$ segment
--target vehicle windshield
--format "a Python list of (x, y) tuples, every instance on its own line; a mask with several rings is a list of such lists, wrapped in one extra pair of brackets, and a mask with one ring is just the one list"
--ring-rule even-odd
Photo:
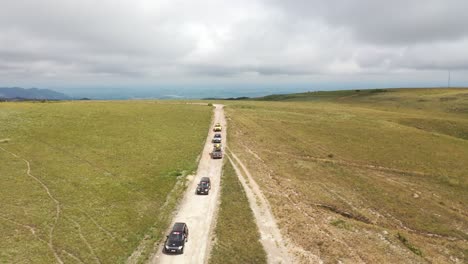
[(201, 182), (200, 185), (200, 187), (207, 187), (208, 185), (208, 183), (206, 182)]
[(174, 232), (169, 235), (169, 242), (175, 242), (183, 240), (183, 236), (182, 233), (178, 232)]

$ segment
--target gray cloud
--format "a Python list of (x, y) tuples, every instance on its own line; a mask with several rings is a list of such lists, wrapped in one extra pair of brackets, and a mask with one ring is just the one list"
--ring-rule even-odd
[(152, 0), (120, 1), (24, 0), (12, 1), (0, 0), (0, 76), (6, 85), (21, 80), (35, 86), (35, 82), (50, 83), (100, 84), (104, 82), (151, 85), (160, 82), (169, 83), (199, 79), (209, 83), (210, 78), (224, 79), (228, 82), (279, 80), (283, 82), (298, 80), (343, 80), (343, 75), (350, 80), (360, 80), (359, 76), (386, 75), (397, 74), (400, 79), (409, 78), (415, 71), (426, 72), (429, 80), (433, 71), (457, 70), (468, 71), (468, 17), (463, 12), (468, 9), (468, 2), (455, 0), (429, 0), (424, 2), (413, 0), (379, 1), (365, 0), (343, 1), (293, 0), (289, 1), (271, 0), (252, 0), (226, 1)]
[(298, 16), (302, 19), (310, 19), (314, 20), (321, 19), (332, 25), (350, 29), (359, 40), (385, 45), (392, 44), (405, 44), (452, 40), (458, 40), (468, 36), (468, 17), (465, 12), (468, 8), (468, 2), (463, 0), (402, 0), (386, 1), (364, 0), (345, 1), (335, 0), (326, 1), (312, 0), (294, 0), (288, 1), (274, 0), (276, 4), (287, 13)]

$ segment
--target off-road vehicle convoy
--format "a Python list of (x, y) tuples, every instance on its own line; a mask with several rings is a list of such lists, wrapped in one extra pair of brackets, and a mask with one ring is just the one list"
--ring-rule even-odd
[(186, 224), (181, 222), (176, 222), (178, 223), (175, 223), (171, 232), (166, 238), (163, 251), (166, 253), (178, 253), (183, 254), (185, 246), (185, 243), (188, 242), (188, 228)]
[[(223, 156), (221, 144), (221, 137), (222, 137), (220, 133), (215, 133), (213, 140), (212, 138), (212, 143), (215, 143), (213, 147), (213, 151), (210, 154), (211, 158), (214, 159), (222, 159)], [(214, 127), (214, 131), (217, 132), (217, 131), (221, 131), (221, 127), (220, 123), (216, 123)]]
[(196, 194), (203, 194), (208, 195), (211, 188), (210, 178), (208, 177), (202, 177), (199, 184), (198, 185), (196, 190)]
[[(174, 224), (171, 232), (166, 238), (164, 245), (163, 252), (168, 254), (171, 253), (178, 253), (183, 254), (186, 242), (188, 242), (188, 238), (189, 234), (187, 225), (182, 222), (178, 222)], [(214, 143), (213, 150), (210, 154), (213, 159), (221, 159), (223, 156), (221, 143), (222, 139), (221, 133), (215, 133), (211, 143)], [(209, 177), (202, 177), (196, 189), (196, 194), (203, 194), (208, 195), (211, 188), (211, 183)], [(216, 123), (213, 129), (216, 132), (221, 132), (222, 130), (220, 123)]]

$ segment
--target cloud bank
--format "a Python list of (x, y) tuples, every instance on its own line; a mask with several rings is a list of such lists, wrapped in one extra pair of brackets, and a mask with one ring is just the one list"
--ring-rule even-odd
[(226, 1), (204, 0), (197, 1), (181, 0), (104, 0), (100, 1), (88, 0), (77, 1), (67, 0), (22, 0), (12, 1), (0, 0), (0, 79), (5, 84), (77, 86), (82, 85), (153, 85), (163, 83), (249, 83), (331, 82), (403, 83), (410, 81), (432, 84), (442, 83), (448, 70), (458, 72), (459, 83), (468, 83), (468, 17), (464, 13), (468, 8), (468, 2), (460, 0), (430, 0), (424, 1), (408, 0), (383, 1), (361, 0), (346, 1), (290, 0), (252, 0)]

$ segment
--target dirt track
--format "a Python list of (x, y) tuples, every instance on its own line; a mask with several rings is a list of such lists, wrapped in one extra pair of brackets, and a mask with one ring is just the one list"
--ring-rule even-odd
[[(212, 160), (209, 154), (212, 150), (213, 144), (211, 143), (214, 133), (211, 125), (198, 168), (197, 173), (191, 182), (178, 209), (177, 213), (172, 222), (186, 222), (189, 228), (189, 241), (185, 244), (184, 254), (178, 255), (167, 255), (162, 252), (162, 244), (149, 263), (172, 263), (176, 264), (187, 263), (205, 263), (209, 256), (209, 252), (211, 237), (210, 237), (214, 222), (219, 200), (220, 180), (222, 169), (223, 160)], [(213, 123), (220, 123), (223, 127), (222, 135), (223, 141), (223, 151), (226, 144), (226, 123), (222, 105), (215, 105), (214, 116)], [(209, 195), (196, 195), (195, 192), (197, 184), (201, 177), (210, 177), (212, 186)]]
[[(268, 263), (294, 263), (296, 262), (293, 255), (289, 251), (282, 236), (275, 219), (272, 213), (268, 202), (262, 193), (259, 187), (254, 180), (246, 167), (236, 155), (231, 150), (229, 154), (229, 159), (232, 164), (245, 191), (251, 208), (254, 214), (256, 222), (260, 232), (261, 236), (260, 240), (267, 254)], [(320, 258), (313, 259), (314, 263), (321, 263)]]

